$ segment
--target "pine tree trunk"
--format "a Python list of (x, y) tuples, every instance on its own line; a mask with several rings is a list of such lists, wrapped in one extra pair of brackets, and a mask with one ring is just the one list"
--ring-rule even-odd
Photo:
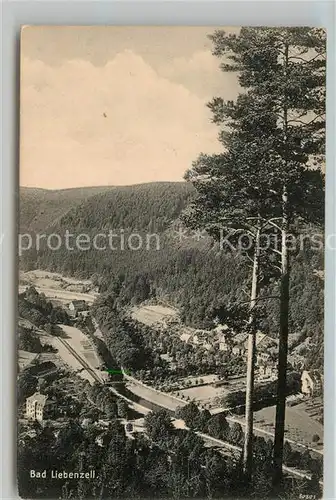
[(289, 305), (289, 256), (286, 241), (289, 227), (288, 208), (288, 196), (286, 187), (284, 187), (282, 196), (283, 206), (282, 240), (281, 259), (280, 303), (280, 321), (279, 344), (278, 367), (277, 396), (275, 429), (274, 448), (274, 474), (273, 481), (275, 485), (279, 484), (282, 479), (283, 448), (284, 444), (285, 417), (286, 401), (286, 388), (287, 366), (288, 344), (288, 327)]
[(256, 333), (254, 324), (255, 312), (255, 308), (258, 290), (258, 281), (260, 253), (260, 229), (258, 228), (257, 230), (254, 257), (251, 292), (250, 311), (249, 323), (251, 328), (248, 334), (247, 372), (246, 389), (246, 399), (245, 418), (246, 424), (243, 459), (244, 472), (247, 480), (251, 478), (252, 474), (253, 452), (253, 403), (254, 381), (254, 376), (256, 353)]

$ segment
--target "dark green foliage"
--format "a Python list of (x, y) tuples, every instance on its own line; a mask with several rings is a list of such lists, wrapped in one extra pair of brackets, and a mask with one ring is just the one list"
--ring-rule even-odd
[[(205, 448), (202, 439), (193, 432), (173, 429), (170, 419), (164, 412), (158, 412), (146, 417), (146, 426), (151, 435), (149, 440), (145, 435), (135, 435), (133, 442), (126, 438), (124, 428), (117, 420), (112, 420), (108, 428), (102, 431), (90, 424), (83, 430), (75, 420), (68, 421), (56, 437), (56, 428), (49, 426), (42, 428), (39, 424), (35, 425), (36, 437), (24, 436), (23, 429), (19, 429), (21, 442), (18, 453), (19, 491), (21, 498), (71, 498), (85, 500), (96, 498), (106, 499), (115, 498), (179, 498), (178, 494), (188, 498), (229, 498), (284, 498), (282, 492), (269, 494), (269, 444), (261, 438), (257, 438), (255, 447), (256, 467), (253, 484), (245, 484), (241, 474), (241, 467), (239, 463), (211, 448)], [(57, 480), (49, 478), (39, 481), (29, 478), (30, 469), (41, 470), (48, 469), (87, 471), (92, 469), (96, 471), (96, 480)], [(292, 480), (285, 486), (286, 498), (296, 499), (299, 491), (319, 492), (318, 483)], [(312, 467), (312, 460), (307, 454), (301, 458), (301, 465)], [(97, 393), (99, 386), (93, 386), (89, 394)], [(96, 441), (99, 436), (100, 444)]]
[(320, 437), (316, 434), (314, 434), (312, 438), (313, 443), (316, 443), (320, 441)]
[(27, 372), (23, 372), (19, 375), (17, 383), (17, 391), (18, 401), (19, 403), (23, 403), (26, 399), (28, 397), (32, 395), (36, 391), (38, 382), (38, 379), (34, 376)]
[(165, 410), (159, 410), (161, 411), (153, 412), (149, 413), (145, 418), (145, 428), (148, 435), (151, 440), (158, 444), (162, 446), (167, 446), (169, 438), (173, 430), (173, 426), (171, 418)]
[[(212, 326), (212, 320), (219, 308), (247, 300), (243, 290), (248, 287), (248, 265), (239, 256), (234, 258), (230, 250), (224, 246), (222, 250), (207, 237), (198, 242), (191, 237), (179, 243), (178, 236), (170, 229), (160, 233), (160, 249), (149, 251), (110, 251), (68, 251), (62, 248), (58, 251), (48, 252), (42, 249), (33, 267), (38, 266), (70, 275), (75, 275), (85, 278), (94, 275), (102, 293), (111, 293), (120, 305), (139, 302), (148, 298), (154, 298), (167, 300), (180, 309), (183, 322), (197, 327)], [(315, 276), (312, 271), (323, 267), (323, 252), (315, 246), (309, 251), (294, 253), (292, 260), (292, 286), (290, 307), (294, 333), (303, 333), (303, 339), (312, 331), (322, 331), (323, 291), (323, 281)], [(192, 194), (191, 187), (183, 183), (171, 184), (161, 186), (157, 184), (145, 186), (141, 192), (140, 186), (131, 187), (136, 196), (131, 195), (131, 188), (125, 188), (121, 193), (131, 221), (136, 217), (140, 226), (132, 229), (143, 230), (148, 225), (147, 208), (141, 213), (136, 205), (136, 199), (145, 206), (144, 199), (153, 212), (152, 217), (154, 227), (156, 223), (155, 211), (167, 214), (167, 219), (171, 217), (168, 226), (174, 225), (175, 218), (179, 217), (180, 211), (188, 202)], [(277, 301), (267, 301), (262, 328), (273, 335), (277, 334), (277, 322), (278, 306)], [(83, 219), (85, 213), (92, 213), (92, 207), (83, 202), (78, 220), (78, 228), (74, 233), (78, 234), (87, 229)], [(98, 215), (93, 215), (95, 227), (89, 227), (89, 233), (95, 234), (103, 228), (104, 220), (99, 221)], [(120, 188), (116, 188), (113, 195), (111, 191), (104, 194), (102, 210), (108, 212), (104, 204), (109, 204)], [(44, 320), (34, 306), (34, 311), (26, 311), (26, 316), (31, 315), (36, 323), (44, 324)], [(274, 295), (277, 286), (270, 284), (264, 294)], [(102, 202), (101, 195), (96, 195), (93, 201), (98, 204)], [(110, 227), (118, 229), (117, 220), (112, 219)], [(161, 228), (166, 224), (160, 215), (158, 223)], [(160, 209), (159, 202), (165, 203), (165, 210)], [(28, 252), (24, 252), (22, 257), (23, 265)], [(60, 230), (61, 235), (68, 226), (64, 225)], [(174, 190), (177, 190), (178, 196), (174, 198)], [(312, 362), (318, 359), (313, 355)], [(19, 308), (23, 307), (20, 299)], [(76, 216), (71, 212), (71, 218)]]
[(61, 460), (69, 453), (68, 449), (76, 449), (83, 441), (83, 429), (75, 419), (69, 419), (64, 427), (60, 431), (56, 439), (55, 445), (55, 449), (58, 456)]
[(187, 405), (179, 408), (176, 411), (176, 417), (184, 420), (187, 426), (191, 429), (197, 429), (198, 426), (200, 413), (197, 405), (193, 402), (192, 402)]
[(317, 478), (322, 478), (323, 474), (323, 459), (321, 458), (317, 459), (312, 457), (308, 450), (307, 450), (302, 453), (293, 450), (291, 446), (288, 442), (285, 442), (284, 447), (284, 463), (285, 465), (303, 470), (308, 470), (312, 472)]
[(110, 392), (108, 396), (104, 401), (103, 404), (103, 410), (105, 414), (107, 419), (112, 419), (117, 417), (118, 413), (118, 406), (115, 400), (111, 394)]
[(118, 399), (117, 404), (117, 413), (118, 417), (127, 419), (129, 414), (129, 409), (127, 403), (122, 399)]
[(230, 430), (228, 438), (231, 443), (237, 445), (242, 445), (244, 434), (242, 427), (239, 423), (235, 422), (230, 426)]
[[(221, 67), (225, 71), (236, 71), (243, 90), (235, 102), (225, 102), (219, 97), (214, 98), (208, 105), (213, 114), (213, 121), (221, 128), (220, 140), (227, 150), (222, 154), (210, 155), (201, 154), (185, 176), (197, 190), (197, 196), (184, 213), (183, 218), (190, 227), (205, 228), (218, 240), (220, 227), (226, 233), (236, 230), (236, 238), (243, 232), (251, 233), (251, 217), (277, 221), (283, 216), (283, 190), (285, 186), (288, 197), (286, 208), (289, 226), (285, 229), (298, 239), (300, 233), (310, 236), (319, 232), (317, 226), (323, 222), (324, 212), (324, 174), (316, 167), (324, 160), (325, 120), (325, 33), (322, 29), (299, 28), (243, 28), (238, 35), (227, 35), (221, 30), (216, 32), (210, 37), (215, 45), (213, 51), (216, 56), (227, 58)], [(307, 253), (304, 258), (307, 263), (308, 282), (300, 279), (309, 289), (314, 279), (312, 275), (314, 263), (322, 256), (321, 238), (320, 245), (315, 247), (316, 256), (312, 256), (311, 248), (297, 246), (290, 254), (293, 270), (291, 274), (290, 331), (298, 331), (305, 327), (306, 319), (301, 318), (299, 327), (296, 319), (301, 310), (301, 301), (307, 305), (305, 293), (298, 294), (298, 287), (294, 287), (303, 253)], [(273, 297), (264, 308), (258, 304), (258, 317), (265, 317), (263, 327), (272, 323), (271, 330), (276, 331), (279, 321), (278, 286), (274, 280), (279, 277), (274, 254), (270, 249), (262, 252), (262, 272), (263, 301), (268, 296)], [(320, 297), (322, 289), (320, 283), (313, 296), (307, 289), (319, 318), (323, 307)], [(269, 236), (276, 236), (276, 226), (265, 226), (264, 231)], [(320, 318), (313, 325), (323, 326)], [(276, 245), (269, 245), (276, 250), (281, 249)]]
[[(152, 354), (146, 347), (142, 335), (141, 328), (131, 320), (119, 309), (118, 304), (114, 302), (112, 296), (107, 296), (99, 299), (93, 306), (92, 310), (95, 315), (105, 339), (106, 344), (111, 354), (112, 352), (116, 363), (123, 368), (142, 369), (152, 366)], [(114, 367), (109, 366), (110, 370)]]
[(18, 344), (18, 348), (30, 352), (37, 353), (41, 353), (43, 349), (42, 345), (39, 338), (36, 333), (32, 330), (19, 325), (18, 330), (18, 335), (19, 339)]
[(200, 411), (198, 416), (195, 421), (195, 427), (198, 431), (206, 433), (208, 423), (211, 417), (210, 411), (206, 409)]
[(19, 295), (18, 308), (19, 316), (30, 321), (31, 323), (37, 327), (42, 328), (46, 325), (52, 325), (48, 327), (51, 333), (57, 333), (56, 329), (51, 326), (55, 326), (59, 323), (67, 325), (71, 323), (68, 315), (64, 308), (58, 306), (54, 306), (50, 301), (48, 301), (43, 293), (39, 294), (33, 286), (31, 286), (24, 292)]
[[(106, 419), (110, 420), (118, 417), (119, 404), (120, 403), (107, 387), (103, 387), (96, 383), (92, 386), (89, 386), (86, 391), (88, 399), (97, 407), (95, 408), (100, 410), (99, 415), (100, 411)], [(119, 416), (124, 417), (124, 415), (119, 415)]]
[(227, 440), (229, 436), (230, 432), (230, 428), (229, 423), (228, 423), (224, 414), (219, 414), (212, 416), (208, 423), (207, 430), (208, 428), (208, 433), (213, 437), (217, 439), (223, 440)]
[[(326, 32), (322, 29), (305, 27), (291, 28), (242, 28), (238, 35), (227, 35), (219, 30), (211, 36), (214, 45), (214, 55), (226, 58), (221, 70), (237, 72), (242, 91), (235, 102), (225, 102), (220, 98), (215, 98), (208, 104), (213, 113), (213, 121), (221, 127), (220, 140), (227, 150), (222, 155), (206, 156), (201, 154), (188, 175), (199, 193), (198, 198), (186, 215), (187, 222), (192, 225), (205, 223), (212, 228), (221, 224), (225, 229), (235, 227), (246, 232), (250, 227), (246, 224), (252, 217), (257, 218), (259, 230), (261, 222), (282, 234), (280, 265), (274, 266), (274, 259), (269, 258), (269, 265), (261, 264), (264, 277), (263, 286), (275, 278), (279, 278), (278, 304), (279, 344), (278, 374), (274, 452), (274, 480), (278, 485), (281, 480), (284, 433), (287, 364), (290, 306), (290, 266), (293, 257), (288, 251), (288, 236), (296, 236), (305, 228), (301, 222), (320, 225), (324, 223), (324, 176), (318, 165), (323, 162), (325, 150), (326, 48)], [(262, 252), (266, 258), (279, 248), (269, 247)], [(254, 311), (254, 316), (263, 316), (263, 311)], [(248, 444), (251, 432), (247, 432)], [(262, 298), (267, 301), (267, 293)], [(247, 391), (247, 404), (250, 399)]]
[(90, 230), (95, 229), (105, 229), (110, 230), (119, 229), (143, 232), (144, 231), (161, 233), (170, 226), (171, 222), (178, 218), (179, 214), (193, 194), (193, 188), (185, 183), (165, 183), (142, 184), (131, 186), (123, 186), (89, 198), (86, 202), (69, 212), (61, 218), (60, 223), (61, 227), (78, 228)]
[(71, 209), (90, 197), (98, 193), (111, 190), (114, 187), (94, 187), (57, 190), (49, 190), (33, 188), (20, 187), (20, 230), (21, 234), (30, 231), (36, 232), (43, 231), (50, 226)]

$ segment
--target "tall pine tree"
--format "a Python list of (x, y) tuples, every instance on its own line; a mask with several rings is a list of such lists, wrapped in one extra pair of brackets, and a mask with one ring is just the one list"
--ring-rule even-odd
[(235, 71), (242, 91), (235, 102), (226, 102), (221, 98), (215, 98), (208, 104), (213, 113), (213, 121), (221, 127), (220, 139), (225, 149), (224, 154), (209, 156), (201, 155), (193, 165), (187, 176), (194, 184), (200, 195), (190, 210), (189, 220), (203, 224), (209, 229), (221, 225), (249, 229), (245, 223), (252, 218), (268, 223), (268, 228), (281, 232), (281, 247), (272, 249), (280, 255), (279, 276), (280, 300), (278, 379), (274, 453), (274, 480), (276, 484), (281, 480), (284, 434), (286, 373), (287, 366), (290, 257), (288, 249), (288, 235), (294, 225), (323, 222), (323, 175), (319, 166), (324, 157), (325, 129), (325, 34), (323, 30), (314, 28), (242, 28), (239, 35), (227, 34), (219, 29), (211, 36), (214, 46), (213, 54), (225, 60), (221, 65), (222, 71)]

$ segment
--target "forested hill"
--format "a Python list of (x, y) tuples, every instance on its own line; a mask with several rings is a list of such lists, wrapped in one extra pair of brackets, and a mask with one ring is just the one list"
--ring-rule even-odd
[[(114, 240), (115, 247), (100, 251), (94, 248), (69, 250), (63, 244), (56, 251), (45, 248), (23, 252), (21, 262), (23, 269), (41, 268), (80, 278), (93, 278), (102, 293), (107, 292), (119, 300), (122, 305), (136, 304), (149, 299), (158, 299), (169, 302), (180, 309), (183, 320), (189, 325), (206, 327), (214, 309), (236, 301), (246, 301), (250, 278), (250, 269), (245, 258), (220, 249), (210, 238), (194, 234), (182, 235), (177, 232), (177, 222), (181, 212), (195, 194), (192, 186), (187, 183), (171, 183), (167, 182), (101, 189), (100, 192), (69, 190), (61, 192), (59, 200), (54, 193), (51, 202), (42, 191), (44, 213), (31, 218), (38, 206), (37, 199), (41, 196), (41, 192), (25, 193), (21, 200), (21, 221), (30, 221), (32, 230), (63, 235), (67, 230), (75, 235), (88, 234), (91, 238), (100, 233), (125, 230), (125, 242), (129, 233), (150, 234), (159, 234), (160, 246), (158, 250), (155, 246), (155, 239), (149, 249), (144, 245), (135, 251), (126, 246), (121, 249), (120, 238)], [(299, 343), (307, 337), (312, 337), (312, 344), (320, 350), (323, 337), (323, 282), (315, 272), (323, 268), (323, 252), (302, 250), (293, 256), (291, 278), (291, 331)], [(278, 303), (273, 300), (265, 306), (264, 330), (276, 336), (278, 331)], [(274, 281), (265, 292), (272, 296), (277, 296), (277, 285)], [(314, 360), (321, 365), (321, 356)], [(48, 221), (45, 227), (41, 227), (43, 220)]]
[(182, 210), (194, 194), (194, 189), (190, 184), (183, 182), (159, 182), (152, 183), (118, 187), (90, 197), (79, 205), (74, 207), (58, 220), (57, 227), (62, 228), (95, 230), (114, 229), (115, 228), (134, 231), (150, 231), (161, 232), (167, 229), (172, 222), (178, 218)]
[(114, 187), (108, 187), (88, 187), (57, 190), (50, 190), (38, 188), (21, 187), (19, 193), (19, 206), (20, 214), (19, 221), (21, 234), (27, 231), (36, 231), (34, 232), (44, 231), (58, 220), (62, 216), (85, 200), (98, 193), (102, 193), (106, 191), (110, 191)]

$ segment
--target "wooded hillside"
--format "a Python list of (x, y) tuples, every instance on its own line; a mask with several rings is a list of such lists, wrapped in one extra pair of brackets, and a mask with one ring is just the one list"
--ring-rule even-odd
[[(235, 255), (227, 248), (222, 248), (208, 236), (194, 233), (179, 233), (179, 216), (194, 194), (193, 187), (186, 183), (155, 183), (132, 186), (119, 187), (95, 194), (79, 201), (80, 196), (78, 190), (67, 190), (67, 203), (58, 202), (65, 212), (56, 222), (53, 218), (55, 211), (53, 203), (46, 202), (43, 217), (52, 223), (42, 229), (44, 233), (57, 233), (63, 236), (66, 230), (76, 235), (83, 233), (93, 236), (98, 233), (113, 230), (119, 237), (114, 240), (115, 248), (99, 251), (92, 248), (84, 251), (77, 249), (70, 251), (62, 245), (57, 251), (43, 248), (38, 252), (34, 250), (22, 252), (21, 265), (24, 269), (39, 268), (83, 278), (93, 278), (102, 293), (107, 292), (115, 294), (122, 305), (134, 304), (150, 299), (157, 299), (169, 302), (180, 309), (182, 318), (187, 324), (200, 327), (210, 326), (213, 316), (213, 310), (224, 304), (230, 304), (248, 299), (245, 291), (249, 288), (247, 263), (243, 256)], [(297, 251), (292, 266), (291, 289), (291, 320), (295, 334), (301, 343), (306, 337), (313, 337), (314, 355), (310, 356), (312, 365), (322, 366), (321, 348), (323, 340), (323, 280), (315, 271), (323, 268), (323, 251), (311, 250), (308, 242), (305, 250)], [(145, 239), (146, 234), (158, 234), (160, 249), (156, 248), (154, 240), (148, 249), (144, 246), (136, 251), (120, 246), (120, 229), (125, 231), (125, 238), (132, 233), (138, 233)], [(274, 336), (278, 333), (277, 314), (278, 303), (274, 301), (268, 301), (262, 328)], [(27, 190), (21, 201), (21, 220), (28, 220), (32, 213), (32, 197), (37, 208), (39, 195), (45, 200), (44, 190), (35, 190), (31, 193)], [(276, 285), (271, 282), (264, 293), (275, 294)], [(37, 230), (42, 219), (38, 218), (36, 227), (32, 221), (33, 230)]]

